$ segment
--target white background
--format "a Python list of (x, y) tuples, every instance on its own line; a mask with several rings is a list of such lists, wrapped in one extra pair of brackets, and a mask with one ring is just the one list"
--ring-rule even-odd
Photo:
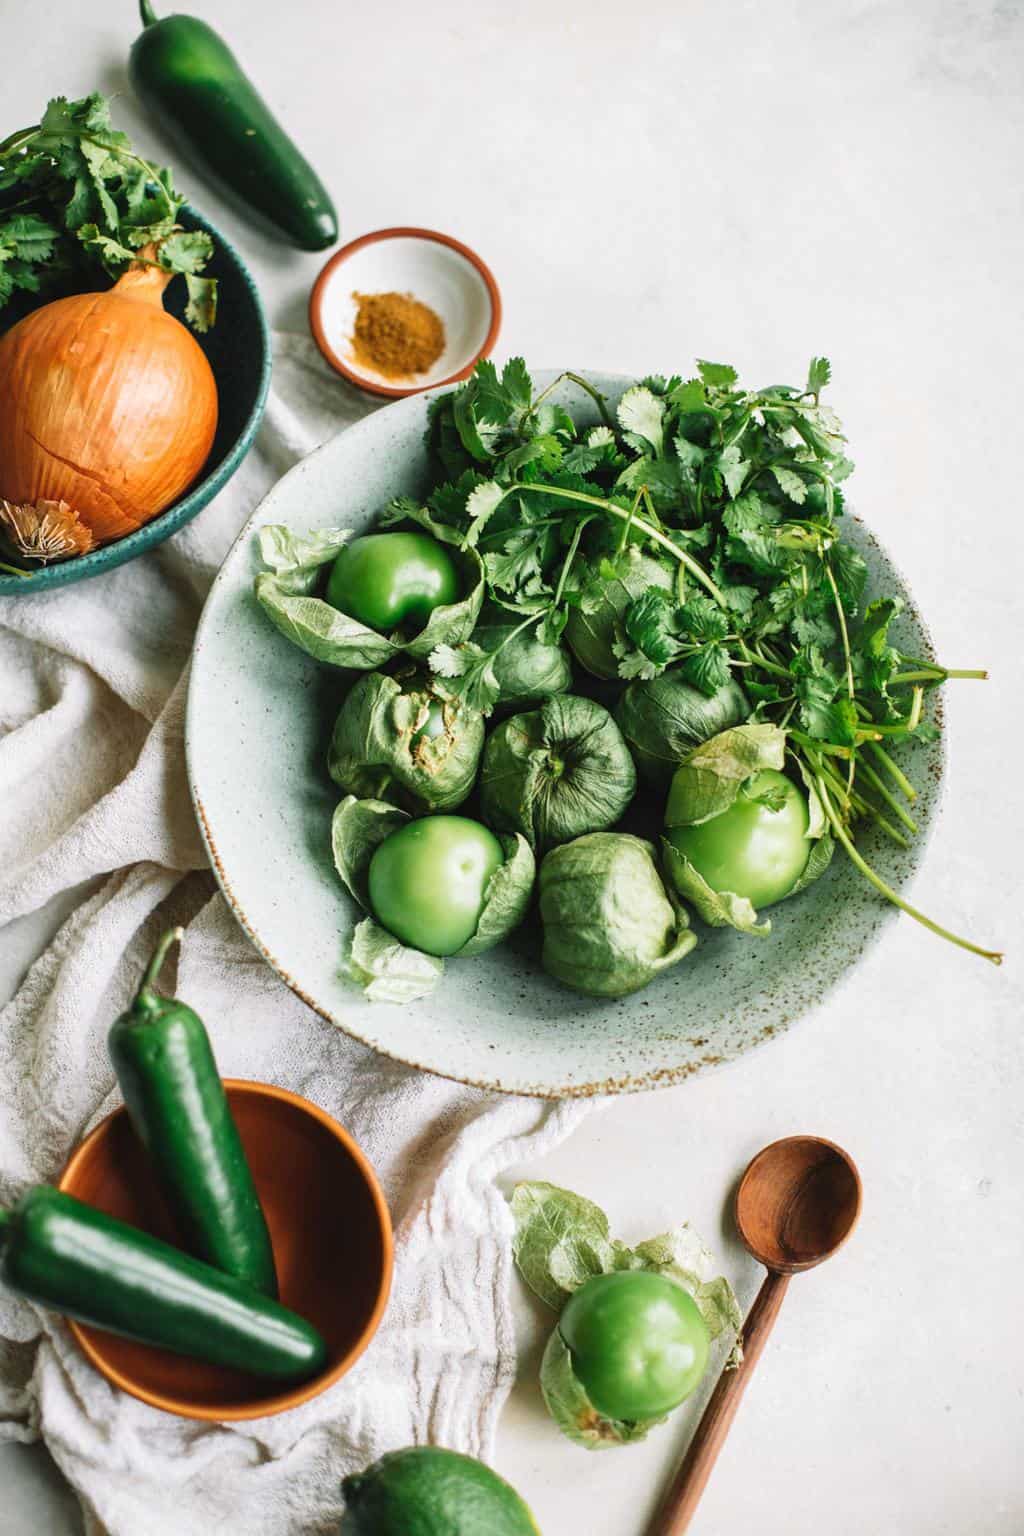
[[(745, 1304), (758, 1280), (730, 1233), (726, 1200), (743, 1163), (765, 1141), (800, 1128), (844, 1143), (862, 1167), (866, 1206), (856, 1238), (827, 1268), (797, 1280), (694, 1525), (697, 1536), (1009, 1535), (1023, 1530), (1024, 1337), (1018, 1304), (1022, 1241), (1021, 848), (1021, 275), (1024, 270), (1024, 10), (1020, 0), (647, 1), (637, 4), (476, 3), (194, 0), (230, 41), (336, 195), (344, 239), (389, 224), (425, 224), (465, 239), (494, 267), (506, 304), (498, 356), (522, 351), (533, 366), (685, 371), (695, 355), (733, 362), (752, 383), (799, 381), (811, 353), (827, 352), (856, 462), (853, 500), (907, 572), (947, 664), (991, 667), (991, 682), (949, 688), (950, 767), (945, 808), (915, 896), (942, 921), (1011, 952), (1000, 972), (901, 921), (843, 988), (777, 1043), (694, 1083), (606, 1107), (531, 1174), (574, 1186), (608, 1207), (618, 1234), (633, 1241), (689, 1216), (718, 1248)], [(497, 1465), (527, 1495), (547, 1536), (636, 1536), (700, 1404), (638, 1447), (591, 1457), (560, 1439), (540, 1409), (534, 1378), (549, 1318), (520, 1298), (522, 1380), (504, 1417)], [(151, 156), (182, 161), (131, 102), (123, 62), (136, 25), (128, 1), (0, 0), (5, 67), (0, 136), (34, 120), (49, 93), (124, 92), (117, 117)], [(321, 262), (256, 234), (182, 165), (180, 180), (249, 257), (276, 326), (302, 329), (309, 286)], [(37, 1449), (0, 1452), (0, 1528), (5, 1536), (75, 1531), (74, 1508)], [(51, 911), (7, 931), (0, 984), (12, 988), (61, 915)]]

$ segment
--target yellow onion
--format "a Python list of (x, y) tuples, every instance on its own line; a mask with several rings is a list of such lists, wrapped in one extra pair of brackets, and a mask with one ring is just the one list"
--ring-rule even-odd
[(163, 291), (171, 275), (154, 264), (130, 268), (109, 291), (59, 299), (29, 314), (0, 338), (0, 500), (26, 509), (41, 503), (66, 503), (98, 545), (132, 532), (180, 497), (198, 475), (212, 447), (218, 416), (216, 384), (207, 359), (187, 328), (163, 309)]

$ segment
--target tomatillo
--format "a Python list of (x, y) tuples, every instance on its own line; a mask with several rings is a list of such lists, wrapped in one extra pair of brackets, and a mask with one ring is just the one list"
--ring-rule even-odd
[(559, 1329), (572, 1360), (573, 1370), (594, 1407), (607, 1418), (636, 1422), (659, 1418), (673, 1409), (694, 1391), (706, 1368), (709, 1350), (709, 1332), (695, 1301), (680, 1285), (658, 1273), (647, 1271), (622, 1271), (592, 1277), (570, 1297), (560, 1316)]
[(504, 863), (504, 854), (497, 837), (481, 824), (461, 816), (437, 815), (410, 821), (389, 835), (375, 851), (369, 865), (368, 880), (371, 909), (378, 922), (406, 945), (436, 956), (454, 955), (476, 932), (491, 878)]
[(459, 600), (459, 578), (453, 558), (440, 542), (423, 532), (391, 532), (363, 536), (344, 546), (331, 567), (325, 599), (333, 607), (377, 631), (386, 634), (404, 624), (421, 629), (435, 608)]
[(692, 825), (673, 825), (673, 817), (680, 812), (674, 804), (676, 780), (670, 790), (665, 818), (667, 839), (693, 866), (712, 890), (747, 898), (757, 910), (786, 897), (804, 871), (813, 844), (808, 837), (809, 814), (806, 796), (780, 771), (764, 768), (745, 782), (730, 807), (705, 822)]

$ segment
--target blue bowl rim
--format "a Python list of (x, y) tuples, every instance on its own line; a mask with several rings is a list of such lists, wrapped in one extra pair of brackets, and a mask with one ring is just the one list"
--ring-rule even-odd
[(235, 443), (221, 462), (180, 500), (134, 532), (79, 557), (40, 568), (25, 577), (0, 575), (0, 596), (15, 595), (28, 596), (96, 576), (125, 563), (167, 539), (195, 517), (207, 505), (235, 473), (251, 446), (264, 413), (272, 375), (272, 349), (268, 323), (259, 290), (248, 268), (233, 244), (208, 220), (188, 203), (182, 210), (195, 225), (209, 233), (236, 268), (252, 298), (260, 334), (262, 362), (258, 392), (252, 408)]

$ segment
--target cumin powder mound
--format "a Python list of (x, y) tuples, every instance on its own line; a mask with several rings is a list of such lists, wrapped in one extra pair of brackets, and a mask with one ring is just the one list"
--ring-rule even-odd
[(425, 372), (437, 361), (445, 347), (445, 333), (442, 321), (432, 309), (409, 294), (391, 293), (352, 294), (358, 306), (352, 343), (357, 361), (389, 378), (398, 378)]

